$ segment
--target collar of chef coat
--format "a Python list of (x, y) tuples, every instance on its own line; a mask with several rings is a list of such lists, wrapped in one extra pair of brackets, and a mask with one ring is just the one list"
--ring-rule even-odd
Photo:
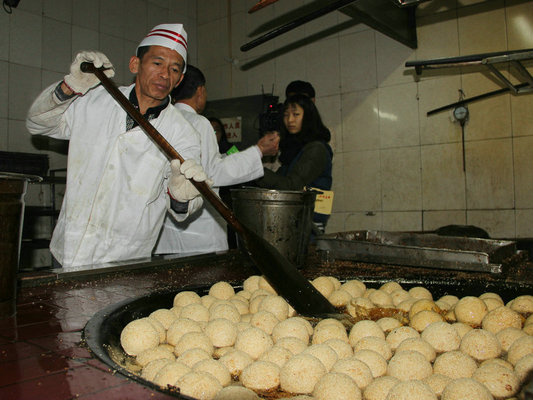
[[(156, 118), (160, 115), (161, 111), (166, 108), (170, 100), (168, 95), (162, 102), (162, 103), (155, 107), (148, 108), (146, 112), (143, 116), (149, 121)], [(136, 95), (135, 86), (134, 84), (129, 95), (129, 100), (138, 111), (139, 108), (137, 96)], [(139, 125), (128, 113), (127, 113), (127, 131)]]

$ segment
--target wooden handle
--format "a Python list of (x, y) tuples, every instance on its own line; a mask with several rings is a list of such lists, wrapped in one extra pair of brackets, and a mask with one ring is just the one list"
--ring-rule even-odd
[[(123, 108), (139, 125), (143, 130), (155, 143), (166, 156), (169, 160), (178, 159), (182, 164), (185, 160), (174, 148), (153, 126), (129, 101), (116, 86), (112, 80), (105, 75), (105, 68), (96, 68), (93, 63), (83, 62), (80, 67), (81, 71), (88, 73), (93, 73), (100, 81), (109, 93)], [(244, 228), (234, 214), (209, 186), (206, 182), (197, 182), (190, 178), (190, 181), (197, 189), (215, 208), (222, 216), (237, 232), (244, 233)]]

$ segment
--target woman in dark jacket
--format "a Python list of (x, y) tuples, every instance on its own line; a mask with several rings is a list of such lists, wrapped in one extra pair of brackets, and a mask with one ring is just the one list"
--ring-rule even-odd
[[(284, 190), (303, 190), (306, 186), (330, 191), (332, 183), (332, 162), (333, 152), (328, 143), (331, 137), (330, 133), (323, 123), (316, 107), (307, 95), (297, 94), (288, 98), (284, 104), (283, 124), (281, 128), (280, 157), (281, 167), (275, 172), (265, 168), (265, 176), (257, 181), (258, 186), (265, 188)], [(329, 215), (315, 213), (314, 221), (323, 230)]]

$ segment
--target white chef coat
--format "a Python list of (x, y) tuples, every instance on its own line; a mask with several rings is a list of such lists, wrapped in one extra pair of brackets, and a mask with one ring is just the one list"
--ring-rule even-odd
[[(86, 95), (62, 102), (53, 93), (57, 83), (43, 91), (30, 108), (26, 124), (30, 133), (46, 135), (56, 138), (69, 140), (66, 191), (58, 221), (53, 233), (50, 248), (53, 255), (63, 267), (85, 265), (150, 256), (156, 241), (170, 202), (167, 192), (167, 180), (170, 173), (170, 164), (166, 157), (138, 126), (126, 132), (126, 113), (101, 85), (91, 90)], [(200, 161), (200, 148), (199, 137), (194, 129), (170, 103), (151, 123), (184, 158)], [(134, 85), (118, 88), (127, 98)], [(191, 202), (189, 210), (199, 206), (202, 200), (198, 197)], [(188, 214), (172, 214), (183, 220)]]
[[(215, 133), (208, 119), (196, 113), (194, 109), (185, 103), (176, 103), (175, 107), (181, 111), (183, 115), (200, 134), (201, 144), (201, 163), (208, 177), (214, 182), (213, 189), (218, 193), (217, 187), (227, 186), (250, 181), (263, 176), (264, 172), (261, 160), (262, 156), (261, 152), (257, 146), (253, 146), (241, 152), (225, 156), (220, 155)], [(177, 222), (167, 216), (155, 249), (154, 254), (195, 253), (204, 253), (228, 250), (226, 222), (214, 208), (205, 200), (200, 213), (196, 213), (184, 222)]]

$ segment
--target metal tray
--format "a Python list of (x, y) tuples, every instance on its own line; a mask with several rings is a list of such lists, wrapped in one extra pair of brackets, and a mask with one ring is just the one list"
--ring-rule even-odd
[(505, 261), (517, 253), (516, 242), (510, 241), (463, 237), (442, 236), (434, 234), (378, 231), (351, 231), (320, 236), (316, 240), (317, 250), (324, 252), (329, 260), (333, 259), (386, 264), (467, 271), (498, 273), (502, 272)]

